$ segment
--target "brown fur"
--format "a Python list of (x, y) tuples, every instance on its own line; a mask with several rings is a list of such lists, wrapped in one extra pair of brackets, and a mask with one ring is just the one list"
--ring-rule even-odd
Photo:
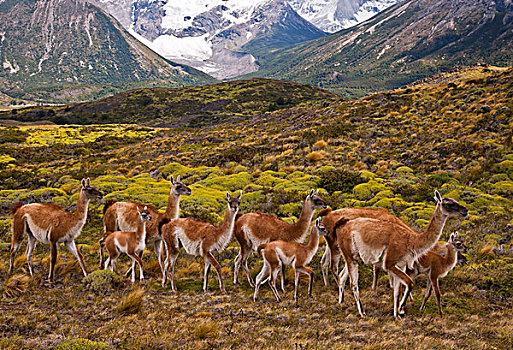
[(22, 202), (17, 202), (12, 206), (11, 210), (11, 213), (14, 215), (18, 209), (19, 209), (25, 204)]
[(9, 271), (12, 272), (17, 251), (26, 234), (28, 235), (28, 242), (26, 254), (30, 274), (33, 275), (31, 257), (37, 241), (51, 245), (51, 260), (49, 276), (49, 280), (53, 282), (54, 274), (54, 269), (57, 257), (57, 244), (63, 242), (71, 253), (78, 259), (84, 275), (88, 275), (82, 255), (74, 243), (74, 239), (79, 236), (87, 218), (87, 212), (90, 199), (95, 198), (102, 198), (102, 193), (88, 183), (91, 181), (83, 179), (76, 210), (72, 213), (65, 212), (61, 207), (54, 204), (44, 204), (34, 203), (21, 206), (15, 211), (12, 226), (12, 239)]
[(255, 286), (247, 265), (247, 260), (251, 251), (256, 249), (258, 245), (254, 245), (244, 230), (249, 229), (254, 237), (260, 242), (268, 242), (277, 240), (302, 242), (308, 233), (313, 214), (316, 209), (326, 208), (325, 202), (312, 190), (305, 200), (299, 219), (296, 223), (290, 224), (279, 218), (266, 214), (258, 212), (243, 214), (235, 223), (235, 229), (234, 234), (240, 246), (240, 250), (238, 255), (235, 260), (234, 275), (234, 283), (238, 283), (238, 276), (241, 266), (243, 267), (250, 285)]
[[(135, 231), (139, 221), (139, 215), (137, 211), (137, 207), (147, 207), (153, 220), (147, 223), (146, 228), (146, 245), (153, 245), (153, 248), (157, 255), (162, 274), (164, 268), (161, 247), (161, 235), (159, 223), (165, 218), (172, 219), (178, 218), (180, 197), (182, 195), (190, 195), (191, 191), (186, 185), (182, 183), (179, 175), (175, 181), (172, 175), (170, 179), (171, 187), (169, 194), (167, 207), (165, 213), (161, 213), (152, 205), (133, 202), (116, 202), (104, 208), (104, 216), (103, 220), (105, 232), (122, 231)], [(124, 218), (121, 223), (117, 221), (118, 215)], [(103, 266), (103, 255), (100, 258), (100, 266)], [(132, 271), (129, 269), (127, 275)], [(125, 225), (120, 225), (123, 221)], [(142, 251), (139, 256), (142, 257)]]
[(111, 207), (114, 203), (118, 202), (116, 200), (110, 199), (106, 201), (103, 208), (103, 212), (104, 216), (109, 207)]
[(202, 255), (205, 259), (205, 268), (204, 273), (203, 292), (207, 291), (209, 269), (211, 264), (215, 267), (219, 282), (221, 292), (226, 293), (221, 275), (221, 266), (212, 254), (215, 251), (223, 250), (230, 240), (233, 234), (234, 221), (238, 210), (242, 192), (236, 197), (231, 197), (227, 192), (228, 205), (223, 222), (219, 228), (209, 223), (200, 220), (189, 218), (174, 219), (167, 223), (162, 228), (162, 237), (167, 254), (163, 276), (162, 285), (164, 287), (167, 281), (169, 275), (172, 291), (175, 292), (176, 288), (174, 281), (174, 266), (179, 253), (179, 242), (184, 247), (187, 252), (192, 255)]
[(428, 279), (423, 301), (420, 310), (424, 310), (426, 303), (430, 296), (433, 289), (434, 291), (440, 317), (443, 317), (443, 314), (441, 304), (441, 296), (439, 286), (439, 279), (446, 276), (454, 267), (458, 258), (458, 253), (466, 253), (467, 249), (464, 243), (453, 234), (450, 238), (447, 244), (441, 243), (437, 243), (432, 249), (418, 259), (413, 270), (407, 271), (409, 276), (413, 279), (420, 274), (426, 274)]
[[(359, 218), (352, 220), (345, 224), (335, 225), (335, 230), (339, 246), (342, 251), (345, 262), (345, 266), (340, 278), (339, 287), (339, 302), (343, 301), (343, 291), (346, 280), (350, 276), (351, 286), (360, 315), (364, 315), (359, 296), (358, 283), (358, 268), (357, 257), (361, 258), (365, 263), (382, 264), (383, 268), (388, 271), (394, 290), (394, 316), (398, 317), (398, 312), (402, 314), (402, 309), (412, 289), (413, 281), (403, 270), (408, 266), (412, 267), (417, 258), (432, 248), (437, 241), (448, 217), (458, 215), (463, 216), (467, 215), (468, 210), (453, 199), (442, 198), (436, 190), (435, 197), (437, 204), (430, 222), (424, 232), (419, 233), (407, 227), (393, 222), (368, 218)], [(398, 309), (400, 283), (404, 283), (407, 289), (403, 299)]]
[(151, 222), (152, 218), (150, 212), (146, 206), (141, 212), (137, 207), (139, 218), (138, 226), (136, 231), (116, 231), (108, 233), (100, 242), (100, 253), (103, 257), (103, 251), (106, 247), (109, 257), (105, 264), (105, 268), (110, 267), (111, 271), (115, 266), (117, 270), (117, 258), (120, 254), (121, 250), (126, 250), (125, 252), (132, 260), (132, 268), (131, 266), (132, 275), (131, 279), (133, 284), (135, 281), (135, 262), (139, 263), (140, 271), (140, 278), (141, 282), (144, 282), (143, 268), (143, 260), (137, 255), (140, 251), (144, 250), (146, 233), (145, 228), (146, 223)]
[[(319, 217), (312, 229), (308, 244), (303, 244), (295, 242), (288, 242), (279, 240), (259, 245), (257, 250), (264, 260), (264, 265), (255, 282), (255, 290), (253, 300), (256, 301), (260, 285), (269, 280), (271, 288), (278, 302), (281, 300), (275, 286), (276, 279), (278, 272), (282, 271), (282, 278), (284, 275), (284, 269), (285, 265), (290, 265), (294, 268), (295, 274), (295, 289), (294, 298), (297, 303), (298, 296), (299, 276), (301, 272), (309, 275), (309, 295), (312, 296), (313, 272), (307, 265), (315, 254), (317, 250), (319, 242), (319, 235), (327, 236), (328, 232), (322, 223)], [(285, 287), (283, 277), (281, 286), (284, 293)]]
[[(341, 253), (341, 251), (338, 246), (337, 239), (334, 228), (336, 222), (342, 218), (346, 218), (351, 220), (361, 217), (373, 218), (383, 220), (390, 221), (402, 226), (409, 227), (406, 223), (386, 210), (378, 208), (344, 208), (333, 211), (328, 208), (321, 211), (318, 216), (323, 218), (323, 223), (324, 225), (330, 233), (326, 238), (326, 248), (321, 261), (321, 269), (325, 285), (328, 285), (328, 276), (330, 268), (338, 286), (338, 269)], [(375, 266), (375, 270), (372, 288), (375, 290), (377, 286), (377, 267)]]

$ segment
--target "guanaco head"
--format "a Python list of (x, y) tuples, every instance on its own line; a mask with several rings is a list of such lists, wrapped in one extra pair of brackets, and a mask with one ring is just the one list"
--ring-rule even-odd
[(327, 208), (327, 204), (325, 203), (323, 199), (318, 196), (318, 190), (314, 190), (312, 189), (308, 195), (306, 199), (305, 204), (309, 205), (312, 209), (323, 209)]
[(460, 204), (455, 200), (451, 198), (442, 198), (439, 192), (435, 190), (435, 194), (434, 199), (438, 206), (439, 204), (443, 214), (449, 216), (460, 216), (464, 217), (468, 215), (468, 209)]
[(180, 175), (177, 176), (176, 180), (174, 179), (172, 175), (170, 177), (171, 186), (172, 185), (171, 189), (175, 195), (184, 195), (188, 196), (192, 193), (191, 189), (181, 182)]
[(463, 241), (459, 238), (458, 237), (458, 232), (454, 232), (456, 233), (452, 233), (449, 239), (448, 243), (452, 245), (457, 252), (466, 254), (468, 249), (467, 247)]
[(228, 202), (228, 206), (230, 210), (234, 213), (235, 213), (238, 211), (241, 197), (242, 195), (242, 191), (240, 191), (239, 195), (235, 197), (231, 197), (229, 193), (228, 192), (226, 193)]
[(329, 232), (325, 227), (322, 221), (322, 217), (318, 217), (315, 222), (314, 229), (316, 229), (319, 235), (325, 236), (329, 235)]
[(457, 231), (454, 233), (452, 233), (449, 239), (448, 243), (452, 245), (457, 254), (457, 261), (460, 266), (467, 264), (467, 259), (465, 255), (463, 254), (466, 254), (468, 249), (464, 242), (460, 239), (458, 237), (458, 233)]
[(82, 179), (81, 183), (82, 187), (82, 191), (84, 191), (84, 193), (87, 199), (97, 198), (102, 200), (103, 196), (103, 195), (99, 190), (94, 187), (90, 185), (90, 178), (86, 178), (88, 179)]
[(149, 211), (147, 206), (144, 207), (142, 211), (140, 210), (138, 206), (137, 205), (137, 210), (139, 214), (140, 219), (143, 223), (147, 221), (151, 221), (152, 219), (152, 217)]

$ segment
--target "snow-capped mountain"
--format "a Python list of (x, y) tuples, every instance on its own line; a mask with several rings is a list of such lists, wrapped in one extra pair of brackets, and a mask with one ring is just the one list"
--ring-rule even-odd
[(89, 0), (111, 14), (138, 39), (161, 55), (171, 60), (192, 66), (221, 79), (229, 78), (253, 72), (259, 69), (255, 56), (265, 56), (265, 51), (284, 47), (300, 42), (314, 39), (367, 18), (378, 11), (398, 1), (396, 0), (202, 0)]
[(322, 30), (326, 32), (332, 33), (345, 28), (351, 27), (370, 18), (401, 0), (289, 0), (289, 3), (298, 14)]

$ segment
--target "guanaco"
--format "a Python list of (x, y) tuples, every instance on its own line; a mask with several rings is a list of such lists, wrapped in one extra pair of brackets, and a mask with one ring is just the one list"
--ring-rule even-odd
[[(329, 234), (324, 226), (320, 218), (317, 218), (311, 232), (310, 238), (307, 244), (303, 244), (295, 242), (289, 242), (280, 240), (262, 244), (257, 249), (258, 253), (264, 258), (264, 264), (261, 271), (257, 276), (255, 283), (255, 290), (253, 300), (256, 301), (259, 289), (262, 284), (269, 280), (270, 286), (278, 302), (282, 301), (275, 286), (276, 279), (278, 272), (283, 271), (283, 266), (287, 265), (293, 267), (295, 274), (295, 286), (294, 299), (297, 303), (298, 297), (299, 278), (301, 272), (309, 275), (309, 283), (308, 294), (312, 297), (313, 277), (313, 270), (305, 265), (308, 265), (317, 251), (319, 242), (319, 235), (325, 236)], [(282, 274), (282, 290), (285, 292)]]
[(171, 282), (172, 291), (175, 292), (176, 288), (174, 281), (174, 266), (179, 253), (180, 243), (188, 254), (196, 256), (203, 256), (205, 260), (203, 287), (203, 291), (207, 292), (209, 270), (212, 264), (216, 270), (221, 292), (226, 293), (221, 274), (221, 266), (212, 254), (214, 252), (218, 252), (224, 250), (231, 239), (233, 235), (234, 224), (236, 215), (239, 209), (240, 201), (242, 194), (242, 190), (237, 197), (231, 197), (229, 193), (226, 193), (228, 204), (221, 226), (217, 227), (207, 222), (191, 218), (182, 218), (171, 220), (162, 226), (162, 237), (167, 254), (166, 256), (164, 273), (162, 283), (163, 288), (167, 281), (168, 275)]
[[(112, 272), (114, 267), (117, 271), (117, 259), (121, 252), (125, 253), (132, 259), (131, 270), (131, 282), (135, 283), (135, 263), (138, 263), (140, 271), (140, 281), (144, 283), (143, 262), (138, 253), (144, 250), (147, 232), (146, 229), (146, 222), (149, 222), (153, 219), (146, 205), (141, 212), (138, 206), (136, 209), (138, 213), (139, 219), (136, 231), (115, 231), (108, 234), (103, 242), (100, 242), (100, 246), (104, 245), (108, 252), (109, 256), (105, 263), (105, 269), (109, 268)], [(101, 249), (101, 254), (103, 254), (103, 249)]]
[(81, 180), (81, 186), (76, 209), (74, 213), (69, 213), (63, 210), (60, 206), (53, 204), (49, 204), (33, 203), (24, 205), (20, 202), (13, 207), (12, 240), (10, 255), (10, 262), (9, 273), (13, 271), (15, 258), (18, 250), (25, 236), (29, 236), (26, 251), (27, 262), (30, 275), (33, 275), (32, 259), (32, 255), (37, 242), (51, 245), (51, 260), (48, 280), (53, 283), (54, 277), (54, 270), (57, 259), (57, 247), (59, 243), (64, 243), (67, 249), (76, 257), (85, 277), (87, 272), (82, 255), (76, 246), (74, 241), (81, 233), (87, 219), (88, 206), (91, 199), (95, 198), (102, 199), (103, 195), (99, 190), (90, 185), (90, 178)]
[(235, 222), (235, 230), (234, 234), (240, 246), (240, 250), (235, 260), (234, 273), (234, 284), (238, 283), (238, 275), (242, 265), (250, 285), (254, 288), (254, 283), (247, 265), (247, 260), (251, 252), (256, 249), (260, 244), (278, 240), (293, 242), (303, 242), (307, 235), (315, 210), (327, 208), (326, 203), (318, 195), (318, 191), (312, 189), (305, 199), (301, 213), (297, 222), (290, 224), (279, 218), (264, 213), (256, 212), (240, 215)]
[[(336, 223), (334, 228), (346, 265), (340, 274), (339, 289), (339, 303), (343, 302), (343, 293), (346, 280), (350, 276), (350, 281), (359, 314), (363, 317), (364, 313), (359, 296), (358, 281), (358, 264), (356, 258), (359, 257), (366, 264), (380, 264), (389, 274), (394, 290), (394, 317), (404, 314), (403, 307), (410, 294), (414, 282), (404, 271), (407, 266), (412, 268), (416, 260), (434, 246), (438, 240), (448, 217), (453, 216), (464, 216), (468, 215), (468, 210), (452, 198), (442, 198), (439, 192), (435, 191), (436, 207), (429, 224), (424, 231), (420, 233), (408, 228), (389, 221), (367, 218), (359, 218), (348, 221), (343, 220)], [(399, 307), (399, 283), (404, 283), (407, 288)]]

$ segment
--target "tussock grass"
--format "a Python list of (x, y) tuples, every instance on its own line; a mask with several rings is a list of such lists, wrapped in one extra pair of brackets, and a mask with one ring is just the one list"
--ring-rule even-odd
[(29, 276), (22, 274), (15, 274), (8, 279), (6, 283), (2, 294), (4, 298), (14, 298), (19, 296), (25, 292), (29, 286), (30, 278)]
[(116, 308), (117, 312), (122, 315), (129, 315), (138, 313), (142, 309), (144, 298), (145, 291), (144, 288), (138, 288), (123, 298), (121, 300)]
[(193, 335), (198, 339), (202, 339), (217, 338), (219, 332), (217, 323), (213, 321), (209, 320), (201, 322), (200, 322), (193, 331)]

